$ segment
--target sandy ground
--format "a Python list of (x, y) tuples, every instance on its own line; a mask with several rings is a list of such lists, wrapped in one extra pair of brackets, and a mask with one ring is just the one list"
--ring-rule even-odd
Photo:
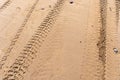
[[(24, 0), (0, 0), (0, 58), (0, 80), (120, 80), (120, 56), (119, 52), (120, 46), (120, 19), (119, 15), (115, 14), (118, 12), (115, 0)], [(113, 51), (117, 48), (118, 52)], [(70, 1), (74, 1), (71, 5)]]

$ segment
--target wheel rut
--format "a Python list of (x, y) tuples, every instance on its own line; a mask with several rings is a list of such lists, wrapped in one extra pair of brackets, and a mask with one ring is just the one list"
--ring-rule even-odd
[(101, 25), (100, 34), (99, 41), (97, 45), (99, 49), (99, 59), (101, 62), (103, 68), (102, 71), (102, 76), (101, 74), (102, 80), (105, 80), (105, 73), (106, 59), (106, 25), (107, 11), (107, 0), (100, 0), (100, 19)]
[(4, 10), (6, 8), (11, 4), (13, 0), (7, 0), (0, 8), (0, 12)]
[(12, 64), (7, 72), (6, 71), (4, 77), (3, 75), (3, 80), (23, 80), (24, 76), (24, 75), (33, 61), (33, 60), (37, 55), (38, 50), (39, 50), (42, 45), (42, 44), (49, 33), (51, 28), (52, 28), (52, 26), (55, 22), (57, 17), (61, 10), (65, 0), (59, 0), (55, 5), (52, 10), (51, 10), (43, 21), (39, 27), (38, 25), (38, 28), (35, 33), (24, 47), (24, 48), (20, 53), (20, 54), (16, 59), (14, 63)]
[(32, 13), (34, 10), (36, 6), (39, 1), (40, 0), (36, 0), (35, 2), (26, 16), (26, 17), (20, 27), (15, 35), (16, 36), (12, 39), (10, 44), (8, 48), (5, 53), (5, 54), (0, 61), (0, 68), (1, 70), (4, 65), (7, 59), (7, 58), (11, 52), (15, 45), (20, 36), (24, 29), (28, 21), (32, 14)]

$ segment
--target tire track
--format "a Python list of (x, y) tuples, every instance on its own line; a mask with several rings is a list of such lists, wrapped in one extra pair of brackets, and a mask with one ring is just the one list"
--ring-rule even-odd
[(30, 17), (36, 6), (39, 1), (40, 0), (36, 0), (35, 2), (26, 16), (26, 18), (24, 20), (22, 24), (18, 30), (15, 36), (12, 40), (8, 48), (5, 53), (5, 54), (0, 61), (0, 69), (2, 69), (3, 65), (4, 67), (5, 61), (6, 61), (8, 56), (9, 56), (9, 54), (12, 50), (14, 47), (14, 46), (16, 43), (22, 32)]
[(6, 8), (11, 4), (13, 0), (7, 0), (0, 8), (0, 12)]
[(102, 65), (103, 68), (101, 73), (102, 75), (101, 74), (102, 80), (105, 80), (105, 73), (106, 59), (106, 24), (107, 10), (107, 0), (100, 0), (100, 11), (101, 25), (102, 25), (100, 31), (100, 38), (98, 39), (100, 39), (97, 45), (99, 49), (99, 60), (101, 61)]
[[(58, 71), (62, 71), (62, 69), (58, 70), (57, 68), (60, 68), (61, 64), (62, 63), (57, 64), (57, 66), (55, 66), (56, 64), (55, 65), (53, 64), (55, 60), (52, 59), (54, 58), (54, 59), (58, 59), (60, 56), (60, 54), (58, 54), (59, 52), (56, 54), (56, 50), (57, 51), (61, 48), (63, 43), (62, 42), (62, 34), (61, 36), (62, 31), (60, 27), (59, 29), (59, 25), (58, 27), (54, 27), (50, 33), (47, 37), (45, 41), (44, 42), (44, 43), (41, 48), (40, 54), (38, 54), (34, 61), (34, 63), (30, 66), (29, 71), (30, 72), (31, 72), (29, 80), (42, 80), (44, 77), (44, 80), (49, 80), (47, 79), (52, 80), (57, 80), (55, 79), (57, 75), (57, 78), (58, 76), (60, 80), (62, 80), (62, 78), (61, 78), (62, 76), (59, 76), (62, 74)], [(51, 78), (51, 74), (55, 74), (52, 76)], [(25, 80), (28, 80), (26, 77)], [(28, 72), (25, 74), (29, 74)], [(54, 26), (56, 26), (55, 24)], [(50, 60), (54, 60), (52, 61)], [(54, 66), (54, 70), (53, 68)], [(33, 69), (35, 70), (32, 70)]]
[(30, 65), (35, 57), (36, 57), (37, 54), (36, 54), (41, 46), (42, 46), (42, 44), (47, 36), (49, 32), (52, 27), (52, 26), (55, 22), (57, 17), (61, 10), (62, 6), (63, 5), (65, 0), (59, 0), (55, 5), (53, 8), (54, 9), (50, 11), (44, 20), (38, 28), (35, 33), (32, 37), (28, 42), (24, 48), (20, 53), (20, 54), (15, 61), (11, 66), (9, 70), (7, 71), (3, 78), (3, 80), (21, 80), (25, 77), (23, 77), (27, 70)]
[(119, 15), (120, 7), (120, 0), (116, 0), (116, 20), (117, 22), (116, 23), (118, 27), (119, 19), (119, 17), (120, 13)]

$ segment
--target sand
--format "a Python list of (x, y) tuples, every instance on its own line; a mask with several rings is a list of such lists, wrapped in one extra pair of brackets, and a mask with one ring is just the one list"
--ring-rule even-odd
[[(119, 51), (120, 49), (120, 30), (119, 26), (120, 24), (119, 9), (120, 4), (119, 0), (61, 0), (5, 0), (0, 0), (0, 58), (0, 80), (119, 80), (120, 78), (120, 57)], [(118, 50), (118, 52), (115, 52), (114, 49)]]

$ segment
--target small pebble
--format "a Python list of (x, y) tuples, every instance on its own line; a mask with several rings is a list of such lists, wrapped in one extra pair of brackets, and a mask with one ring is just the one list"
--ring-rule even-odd
[(118, 53), (118, 49), (117, 48), (113, 48), (114, 52), (117, 53)]

